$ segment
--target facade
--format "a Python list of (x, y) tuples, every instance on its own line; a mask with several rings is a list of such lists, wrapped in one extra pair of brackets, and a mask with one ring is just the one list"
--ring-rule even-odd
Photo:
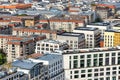
[(72, 32), (80, 33), (84, 33), (85, 37), (85, 41), (87, 42), (85, 42), (86, 48), (89, 48), (100, 47), (100, 43), (101, 33), (99, 29), (98, 28), (94, 28), (88, 27), (82, 28), (78, 27), (80, 28), (74, 28), (76, 29)]
[(32, 37), (27, 37), (20, 40), (12, 40), (7, 42), (6, 45), (7, 45), (6, 48), (7, 58), (7, 62), (11, 62), (18, 58), (23, 57), (24, 57), (31, 54), (35, 52), (35, 45), (37, 41), (45, 39), (45, 36), (43, 35), (41, 36), (32, 36), (34, 37), (30, 36)]
[[(70, 15), (66, 16), (68, 15), (65, 16), (55, 17), (50, 18), (49, 20), (50, 24), (50, 28), (53, 30), (64, 30), (68, 32), (72, 32), (74, 29), (74, 28), (78, 27), (82, 26), (80, 27), (84, 26), (84, 17), (78, 16), (74, 16)], [(85, 18), (86, 20), (88, 19), (86, 18)]]
[(69, 49), (76, 49), (85, 48), (85, 35), (82, 33), (74, 33), (70, 32), (72, 33), (66, 32), (64, 33), (58, 34), (57, 36), (57, 40), (61, 42), (65, 42), (68, 43), (69, 47)]
[(40, 35), (41, 34), (46, 35), (46, 38), (51, 39), (56, 39), (56, 35), (57, 35), (56, 31), (50, 30), (45, 30), (32, 28), (28, 28), (20, 27), (15, 27), (17, 28), (13, 28), (12, 36), (13, 35), (24, 36), (28, 36), (34, 34)]
[(97, 28), (100, 30), (101, 34), (101, 39), (105, 38), (104, 37), (104, 34), (105, 30), (111, 29), (111, 26), (107, 23), (95, 23), (87, 25), (86, 26), (86, 27)]
[(28, 60), (18, 60), (13, 62), (12, 61), (12, 66), (16, 68), (17, 68), (18, 73), (19, 72), (22, 72), (27, 75), (28, 75), (28, 76), (27, 80), (49, 80), (48, 76), (49, 78), (48, 74), (48, 71), (47, 66), (44, 66), (43, 63), (36, 63), (32, 61)]
[(49, 53), (54, 51), (55, 50), (64, 50), (69, 48), (68, 44), (64, 42), (65, 43), (60, 42), (56, 40), (51, 40), (45, 39), (47, 40), (42, 40), (37, 42), (36, 45), (36, 47), (35, 52), (38, 53), (44, 53), (42, 54), (47, 53)]
[(98, 8), (97, 6), (96, 11), (99, 17), (103, 20), (103, 19), (107, 19), (110, 15), (110, 13), (109, 8), (99, 7)]
[(48, 66), (49, 74), (48, 72), (49, 78), (51, 80), (65, 80), (64, 77), (63, 63), (63, 58), (61, 54), (57, 53), (53, 53), (49, 54), (46, 54), (36, 59), (29, 59), (32, 60), (34, 62), (43, 62), (43, 66), (44, 65)]
[(120, 45), (120, 31), (116, 30), (106, 30), (104, 34), (104, 47), (114, 47), (118, 45)]
[(83, 49), (67, 50), (66, 49), (63, 53), (63, 64), (65, 75), (65, 80), (119, 80), (120, 78), (120, 64), (119, 66), (120, 62), (120, 47), (111, 47), (109, 48), (97, 48)]

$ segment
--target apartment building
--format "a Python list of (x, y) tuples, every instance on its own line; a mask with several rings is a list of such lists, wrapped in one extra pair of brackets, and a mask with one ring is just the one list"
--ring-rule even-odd
[(77, 33), (69, 32), (71, 33), (67, 32), (63, 32), (65, 33), (61, 33), (57, 35), (57, 40), (61, 42), (65, 42), (68, 43), (69, 47), (69, 49), (76, 49), (85, 48), (85, 35), (82, 33)]
[(50, 30), (45, 30), (34, 28), (30, 28), (20, 27), (17, 27), (13, 28), (12, 36), (13, 35), (24, 36), (28, 36), (34, 34), (40, 35), (41, 34), (46, 35), (46, 38), (51, 39), (56, 39), (56, 35), (57, 35), (56, 31)]
[(19, 60), (12, 62), (12, 66), (18, 69), (16, 70), (19, 72), (25, 73), (24, 74), (28, 75), (28, 76), (27, 80), (49, 80), (48, 71), (47, 66), (44, 66), (43, 63), (38, 63), (37, 61), (37, 63), (30, 60)]
[(116, 47), (114, 46), (120, 45), (120, 31), (118, 30), (114, 30), (110, 29), (112, 30), (106, 30), (104, 33), (104, 47)]
[(63, 58), (61, 54), (57, 53), (49, 53), (51, 54), (46, 54), (36, 59), (31, 59), (33, 58), (29, 59), (34, 62), (43, 62), (43, 66), (44, 65), (48, 66), (49, 74), (48, 72), (49, 78), (49, 80), (67, 80), (65, 79), (64, 78), (63, 62)]
[(36, 43), (36, 47), (35, 52), (38, 53), (44, 54), (47, 53), (53, 52), (55, 50), (64, 50), (69, 48), (68, 44), (64, 42), (63, 43), (56, 40), (52, 40), (46, 39), (44, 40), (39, 41)]
[(108, 48), (97, 48), (83, 49), (67, 50), (66, 49), (63, 53), (63, 64), (65, 75), (65, 80), (120, 80), (120, 64), (119, 66), (120, 62), (120, 47), (112, 47)]
[(85, 42), (86, 48), (90, 48), (99, 47), (100, 45), (101, 32), (100, 31), (98, 28), (86, 27), (83, 28), (79, 27), (77, 28), (75, 28), (73, 32), (80, 33), (84, 33), (85, 37)]
[(64, 30), (68, 32), (71, 32), (75, 29), (73, 28), (80, 27), (84, 26), (85, 19), (87, 22), (87, 18), (83, 16), (84, 17), (77, 15), (79, 16), (66, 15), (62, 15), (64, 16), (57, 17), (53, 17), (49, 19), (50, 24), (50, 28), (53, 30)]
[(21, 40), (15, 40), (7, 41), (6, 45), (7, 45), (5, 49), (6, 49), (7, 57), (7, 61), (10, 62), (11, 62), (18, 58), (23, 57), (24, 57), (31, 54), (35, 52), (35, 45), (37, 41), (45, 39), (45, 35), (40, 35), (42, 36), (35, 35), (37, 36), (33, 35), (35, 36), (28, 37), (30, 36), (22, 38)]

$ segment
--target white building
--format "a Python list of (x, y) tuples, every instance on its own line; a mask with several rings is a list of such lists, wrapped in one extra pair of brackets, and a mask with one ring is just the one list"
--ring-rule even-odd
[(68, 50), (64, 51), (63, 56), (63, 64), (65, 75), (65, 80), (120, 80), (120, 64), (119, 66), (120, 62), (120, 47), (112, 47), (110, 48), (98, 48), (88, 49), (84, 49)]
[(69, 46), (69, 49), (76, 49), (85, 48), (85, 37), (83, 33), (71, 33), (73, 32), (70, 33), (67, 32), (57, 35), (57, 40), (59, 40), (61, 42), (67, 42)]
[(63, 43), (56, 40), (52, 40), (46, 39), (44, 40), (39, 41), (36, 43), (36, 47), (35, 52), (38, 53), (44, 53), (42, 54), (47, 53), (49, 53), (54, 51), (55, 50), (64, 50), (69, 48), (67, 47), (69, 47), (67, 43), (63, 42)]
[(101, 31), (101, 39), (103, 39), (105, 30), (111, 29), (111, 26), (107, 23), (94, 23), (92, 24), (86, 25), (86, 27), (97, 28)]
[(73, 32), (80, 33), (84, 33), (85, 37), (85, 42), (86, 40), (85, 45), (86, 43), (86, 48), (90, 48), (99, 47), (100, 45), (100, 41), (101, 33), (99, 29), (97, 28), (85, 27), (81, 28), (83, 27), (77, 27), (79, 28), (75, 28), (73, 31)]
[(53, 54), (46, 54), (36, 59), (29, 59), (32, 60), (34, 62), (43, 62), (43, 66), (44, 65), (48, 66), (49, 74), (48, 72), (49, 78), (49, 80), (64, 80), (64, 76), (63, 65), (63, 59), (62, 55), (55, 53)]

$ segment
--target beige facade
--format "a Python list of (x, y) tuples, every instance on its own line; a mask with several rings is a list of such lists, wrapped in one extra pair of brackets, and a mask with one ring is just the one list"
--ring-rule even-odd
[(23, 28), (19, 27), (17, 28), (13, 28), (12, 36), (13, 35), (24, 36), (28, 36), (34, 34), (39, 35), (42, 34), (47, 36), (45, 37), (49, 39), (53, 38), (51, 39), (56, 39), (56, 35), (57, 35), (56, 31), (50, 30), (44, 30), (32, 28)]

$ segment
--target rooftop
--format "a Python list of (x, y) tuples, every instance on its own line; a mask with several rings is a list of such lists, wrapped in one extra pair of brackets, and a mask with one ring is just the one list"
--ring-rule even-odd
[(74, 29), (77, 30), (82, 30), (89, 31), (93, 31), (98, 30), (98, 28), (86, 27), (78, 27)]
[(97, 48), (93, 48), (85, 49), (81, 49), (69, 50), (65, 50), (63, 51), (63, 55), (68, 54), (76, 54), (80, 53), (78, 54), (85, 53), (98, 52), (102, 52), (111, 51), (115, 51), (120, 50), (120, 46), (116, 46), (118, 47), (111, 47)]
[(36, 65), (39, 63), (36, 63), (30, 60), (17, 60), (13, 62), (12, 61), (12, 66), (17, 67), (24, 69), (30, 70), (31, 69)]
[(68, 32), (64, 32), (66, 33), (62, 33), (58, 35), (65, 36), (69, 36), (78, 37), (84, 35), (83, 33), (78, 33)]
[(43, 60), (47, 61), (52, 62), (58, 59), (62, 58), (62, 55), (58, 54), (46, 54), (38, 58), (35, 59)]

